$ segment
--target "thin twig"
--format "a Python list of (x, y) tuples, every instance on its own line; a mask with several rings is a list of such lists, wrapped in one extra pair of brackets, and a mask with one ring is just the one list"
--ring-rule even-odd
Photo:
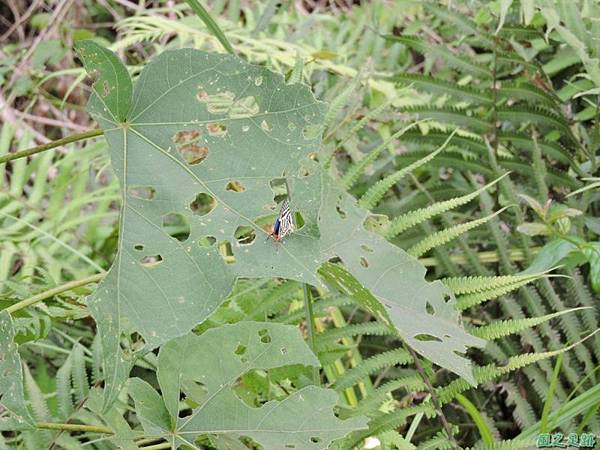
[(453, 445), (455, 449), (460, 450), (460, 448), (453, 435), (452, 428), (443, 411), (434, 389), (419, 360), (419, 358), (415, 351), (408, 345), (405, 345), (413, 359), (416, 368), (427, 387), (428, 391), (431, 396), (431, 401), (442, 423), (442, 425), (450, 441)]
[(99, 129), (95, 129), (80, 133), (71, 135), (61, 139), (44, 144), (28, 149), (5, 155), (0, 157), (0, 164), (13, 160), (29, 156), (64, 145), (74, 142), (102, 135), (104, 130)]
[(103, 272), (77, 280), (72, 281), (45, 291), (16, 303), (6, 308), (6, 311), (11, 314), (17, 311), (64, 292), (72, 289), (92, 283), (95, 283), (103, 279), (107, 274)]

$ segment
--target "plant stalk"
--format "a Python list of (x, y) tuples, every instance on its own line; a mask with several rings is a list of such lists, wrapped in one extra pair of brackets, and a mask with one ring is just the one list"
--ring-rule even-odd
[[(314, 319), (312, 307), (312, 298), (309, 285), (305, 283), (303, 284), (304, 300), (304, 307), (305, 315), (308, 337), (308, 344), (312, 351), (316, 354), (314, 338)], [(320, 384), (319, 370), (317, 367), (313, 367), (313, 379), (314, 385), (319, 386)]]
[(96, 129), (71, 135), (64, 138), (21, 151), (0, 156), (0, 165), (9, 161), (26, 157), (58, 147), (74, 142), (102, 135), (104, 132), (100, 129)]
[(453, 445), (456, 450), (461, 450), (453, 435), (452, 428), (445, 415), (434, 388), (433, 387), (419, 360), (418, 356), (414, 350), (407, 344), (406, 347), (413, 359), (416, 368), (427, 387), (434, 407), (438, 414), (449, 440)]
[(91, 276), (69, 282), (23, 300), (12, 305), (5, 309), (10, 314), (46, 299), (66, 291), (82, 286), (100, 281), (105, 277), (106, 273), (102, 272)]
[(233, 55), (236, 55), (235, 51), (230, 43), (221, 29), (206, 9), (202, 6), (198, 0), (185, 0), (186, 2), (197, 15), (204, 23), (212, 34), (216, 37), (223, 46), (227, 52)]
[(38, 428), (45, 429), (66, 431), (79, 432), (87, 432), (107, 434), (114, 434), (112, 430), (108, 427), (91, 425), (75, 424), (64, 423), (44, 422), (38, 422), (34, 425)]

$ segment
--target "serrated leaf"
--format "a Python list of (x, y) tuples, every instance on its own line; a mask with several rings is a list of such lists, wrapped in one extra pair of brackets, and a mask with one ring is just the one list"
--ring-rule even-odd
[[(311, 386), (301, 389), (280, 401), (271, 401), (257, 408), (248, 406), (236, 394), (233, 388), (245, 373), (254, 369), (267, 370), (287, 365), (298, 364), (316, 366), (320, 363), (305, 343), (297, 328), (289, 325), (254, 322), (240, 322), (233, 325), (226, 325), (209, 330), (200, 336), (192, 334), (173, 340), (162, 347), (158, 359), (158, 377), (162, 398), (146, 383), (132, 379), (136, 410), (146, 434), (166, 437), (174, 448), (193, 442), (200, 435), (218, 435), (227, 438), (250, 437), (265, 449), (296, 448), (325, 449), (333, 441), (355, 430), (365, 428), (367, 419), (360, 417), (340, 421), (334, 414), (333, 409), (339, 399), (335, 391)], [(195, 383), (207, 392), (200, 401), (189, 416), (179, 417), (179, 401), (182, 384)]]
[[(318, 285), (317, 269), (334, 256), (342, 258), (350, 272), (377, 297), (411, 310), (423, 310), (425, 303), (440, 304), (439, 313), (420, 325), (424, 334), (431, 334), (437, 327), (436, 320), (452, 324), (453, 334), (437, 343), (421, 343), (414, 348), (444, 367), (469, 378), (470, 362), (446, 348), (446, 343), (462, 354), (467, 346), (481, 344), (463, 330), (453, 309), (453, 298), (446, 304), (443, 285), (424, 281), (425, 269), (402, 250), (363, 228), (368, 212), (357, 207), (355, 199), (340, 189), (313, 159), (320, 146), (320, 137), (312, 132), (322, 127), (325, 107), (315, 100), (309, 88), (301, 84), (286, 85), (282, 76), (234, 57), (186, 49), (164, 52), (144, 68), (139, 77), (126, 123), (116, 123), (95, 95), (91, 98), (88, 108), (102, 126), (110, 146), (112, 164), (123, 191), (118, 253), (111, 269), (89, 303), (103, 342), (106, 406), (110, 404), (125, 382), (132, 358), (119, 348), (122, 332), (139, 332), (150, 349), (184, 334), (207, 317), (224, 301), (236, 278), (280, 277)], [(294, 215), (301, 218), (297, 230), (279, 243), (270, 238), (267, 228), (276, 216), (276, 200), (287, 195)], [(373, 270), (365, 270), (361, 262), (361, 245), (370, 246), (375, 253), (371, 257), (389, 266), (372, 263)], [(404, 318), (393, 323), (403, 334)], [(413, 324), (403, 335), (410, 339), (414, 331)]]
[[(13, 426), (29, 425), (33, 425), (33, 420), (25, 404), (25, 397), (23, 387), (23, 374), (20, 357), (17, 350), (17, 346), (14, 342), (15, 332), (12, 319), (10, 315), (7, 311), (1, 311), (0, 317), (0, 404), (13, 415), (7, 422), (0, 424), (0, 428), (8, 430)], [(7, 423), (13, 420), (15, 424)]]

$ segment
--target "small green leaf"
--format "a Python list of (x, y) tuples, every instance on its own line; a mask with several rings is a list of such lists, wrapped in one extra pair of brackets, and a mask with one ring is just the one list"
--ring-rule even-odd
[(93, 101), (103, 105), (95, 110), (100, 116), (114, 124), (125, 121), (131, 104), (132, 92), (132, 83), (128, 71), (119, 58), (111, 51), (90, 40), (75, 42), (75, 49), (89, 75), (96, 77), (93, 86), (94, 94)]
[(150, 435), (159, 435), (167, 433), (170, 429), (171, 423), (169, 413), (165, 407), (165, 405), (158, 393), (146, 382), (138, 378), (133, 378), (128, 381), (129, 394), (134, 400), (137, 415), (146, 433)]

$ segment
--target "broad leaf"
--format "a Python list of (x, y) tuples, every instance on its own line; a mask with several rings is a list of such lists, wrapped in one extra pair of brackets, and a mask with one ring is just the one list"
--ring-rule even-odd
[(14, 341), (15, 336), (15, 332), (12, 319), (10, 315), (7, 311), (0, 312), (0, 405), (11, 413), (11, 418), (0, 420), (0, 430), (11, 430), (25, 428), (29, 425), (33, 425), (33, 420), (26, 406), (23, 388), (23, 375), (20, 357), (17, 350), (17, 345)]
[[(312, 284), (321, 283), (316, 270), (330, 258), (341, 258), (353, 276), (391, 309), (390, 317), (401, 335), (422, 354), (472, 381), (469, 360), (460, 355), (470, 346), (482, 343), (462, 330), (451, 294), (441, 284), (424, 281), (425, 268), (403, 251), (362, 226), (368, 212), (357, 207), (355, 200), (336, 185), (314, 160), (319, 150), (324, 108), (305, 85), (286, 85), (283, 78), (263, 67), (253, 66), (233, 57), (186, 49), (164, 52), (144, 68), (136, 84), (127, 120), (123, 123), (98, 95), (93, 95), (88, 108), (103, 128), (111, 150), (112, 164), (122, 186), (123, 195), (118, 255), (89, 305), (98, 325), (104, 346), (107, 402), (114, 398), (126, 378), (129, 366), (118, 342), (122, 331), (141, 333), (150, 349), (185, 333), (208, 317), (229, 293), (236, 277), (282, 277)], [(268, 236), (280, 199), (288, 195), (299, 229), (279, 243)], [(434, 341), (418, 342), (418, 334), (436, 336)], [(424, 314), (428, 302), (435, 313)], [(112, 65), (121, 64), (114, 54)]]
[[(296, 327), (275, 323), (242, 322), (209, 330), (200, 336), (192, 334), (174, 340), (161, 347), (158, 360), (158, 378), (163, 398), (147, 383), (139, 379), (131, 379), (130, 394), (134, 400), (137, 414), (147, 435), (162, 436), (175, 446), (191, 445), (197, 437), (207, 434), (236, 439), (249, 437), (266, 449), (294, 448), (313, 449), (327, 448), (331, 442), (355, 430), (366, 427), (366, 419), (359, 417), (346, 420), (339, 420), (332, 412), (338, 397), (335, 391), (312, 386), (301, 389), (280, 401), (271, 401), (257, 408), (249, 406), (237, 397), (233, 389), (243, 374), (254, 369), (267, 370), (287, 365), (297, 364), (317, 366), (319, 362), (307, 346)], [(184, 385), (193, 392), (203, 391), (189, 399), (199, 405), (190, 414), (179, 418), (180, 391)]]

